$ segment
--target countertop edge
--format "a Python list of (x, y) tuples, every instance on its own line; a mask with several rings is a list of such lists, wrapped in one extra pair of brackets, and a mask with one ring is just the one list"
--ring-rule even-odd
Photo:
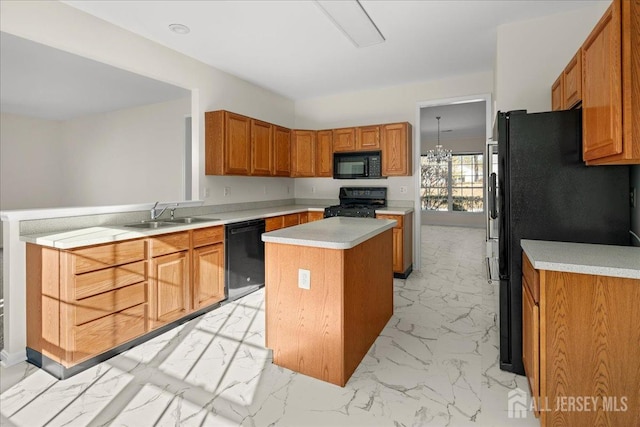
[[(633, 269), (633, 264), (630, 266), (621, 266), (612, 265), (610, 258), (594, 251), (598, 249), (604, 249), (609, 245), (593, 245), (580, 243), (560, 242), (529, 240), (522, 239), (521, 246), (535, 269), (573, 273), (625, 278), (632, 279), (640, 279), (640, 263), (636, 263), (637, 267)], [(584, 256), (577, 254), (567, 254), (567, 248), (575, 248), (576, 253), (582, 250), (594, 249), (589, 255), (590, 258), (598, 257), (596, 262), (587, 263), (585, 262), (578, 262), (574, 259), (560, 259), (555, 260), (541, 259), (536, 252), (541, 251), (543, 246), (547, 247), (562, 246), (565, 258), (572, 257), (584, 258)], [(632, 254), (634, 249), (638, 250), (638, 254), (640, 254), (640, 249), (631, 247), (619, 246), (610, 246)], [(549, 251), (545, 250), (545, 256), (549, 256)], [(617, 257), (616, 261), (621, 262)], [(633, 263), (632, 259), (629, 263)]]
[(397, 221), (393, 220), (379, 220), (382, 221), (386, 221), (386, 223), (381, 225), (377, 228), (350, 241), (346, 242), (325, 241), (305, 239), (306, 238), (281, 237), (271, 236), (267, 233), (262, 235), (262, 241), (266, 243), (272, 243), (298, 246), (315, 247), (319, 248), (344, 250), (353, 248), (375, 236), (395, 227), (397, 225)]

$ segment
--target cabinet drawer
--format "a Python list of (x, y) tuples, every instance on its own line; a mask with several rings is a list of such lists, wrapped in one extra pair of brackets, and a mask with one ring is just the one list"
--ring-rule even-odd
[(529, 289), (536, 304), (539, 304), (540, 286), (539, 272), (535, 270), (530, 261), (526, 255), (523, 250), (522, 263), (522, 268), (523, 278)]
[(145, 242), (143, 239), (135, 240), (89, 247), (75, 250), (69, 251), (73, 255), (75, 267), (74, 272), (78, 274), (118, 265), (125, 264), (146, 259)]
[(308, 221), (310, 222), (324, 219), (324, 212), (310, 211), (308, 213)]
[(401, 215), (380, 214), (379, 214), (376, 214), (376, 218), (379, 219), (383, 219), (396, 220), (397, 222), (396, 226), (393, 228), (400, 229), (403, 227), (403, 216)]
[(150, 247), (151, 257), (155, 257), (189, 249), (189, 231), (181, 232), (163, 235), (149, 239)]
[(299, 214), (288, 214), (290, 215), (285, 215), (283, 218), (283, 227), (288, 227), (296, 225), (300, 224), (299, 223)]
[(207, 245), (217, 243), (223, 242), (224, 238), (224, 231), (223, 226), (215, 226), (217, 227), (202, 228), (193, 230), (193, 247), (198, 247)]
[(90, 297), (84, 299), (75, 303), (71, 310), (71, 318), (74, 325), (80, 325), (137, 305), (146, 302), (146, 282), (143, 282)]
[(74, 299), (80, 299), (106, 292), (144, 281), (147, 279), (147, 272), (146, 261), (140, 261), (135, 263), (125, 265), (82, 274), (75, 276)]
[(265, 228), (266, 232), (276, 230), (283, 228), (283, 221), (284, 217), (282, 216), (278, 216), (276, 217), (266, 218), (265, 223)]
[(71, 361), (75, 363), (83, 359), (94, 356), (139, 336), (147, 331), (147, 304), (142, 304), (128, 309), (73, 328), (71, 348)]

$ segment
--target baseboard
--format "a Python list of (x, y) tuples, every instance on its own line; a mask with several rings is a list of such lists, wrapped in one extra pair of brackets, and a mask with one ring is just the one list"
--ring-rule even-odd
[(406, 279), (411, 273), (413, 270), (413, 264), (412, 264), (402, 273), (398, 273), (394, 272), (394, 278)]
[(4, 367), (8, 367), (19, 363), (27, 360), (26, 350), (19, 351), (14, 353), (8, 353), (4, 348), (0, 353), (0, 364)]

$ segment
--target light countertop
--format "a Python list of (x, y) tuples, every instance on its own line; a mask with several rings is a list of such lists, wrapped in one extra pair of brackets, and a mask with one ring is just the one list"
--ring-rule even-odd
[[(187, 224), (175, 224), (169, 227), (162, 227), (155, 229), (144, 229), (129, 227), (123, 225), (97, 226), (66, 231), (23, 235), (19, 237), (21, 241), (61, 249), (67, 249), (146, 237), (163, 234), (232, 223), (250, 220), (310, 211), (323, 212), (325, 207), (304, 205), (286, 205), (282, 206), (247, 210), (215, 213), (197, 216), (202, 219), (210, 219), (210, 221)], [(411, 212), (414, 208), (392, 207), (376, 210), (376, 212), (383, 214), (395, 214), (402, 215)], [(160, 218), (159, 222), (167, 219)]]
[(535, 269), (617, 277), (640, 279), (640, 248), (636, 247), (560, 242), (529, 240), (521, 240), (521, 246)]
[[(323, 211), (324, 207), (297, 205), (291, 205), (240, 211), (215, 213), (200, 216), (196, 218), (210, 219), (210, 221), (187, 224), (180, 224), (154, 229), (138, 229), (122, 225), (104, 226), (98, 226), (67, 231), (25, 235), (21, 236), (20, 240), (30, 243), (61, 249), (71, 249), (79, 247), (147, 237), (157, 235), (238, 222), (250, 220), (310, 211)], [(160, 218), (159, 222), (167, 219)]]
[(335, 249), (350, 249), (371, 238), (395, 226), (398, 221), (368, 218), (333, 217), (325, 219), (269, 232), (262, 235), (262, 240), (267, 243), (275, 243)]

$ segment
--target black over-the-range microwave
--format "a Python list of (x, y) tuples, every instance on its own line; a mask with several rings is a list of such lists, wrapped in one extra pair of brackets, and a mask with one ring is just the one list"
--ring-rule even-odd
[(381, 151), (369, 151), (367, 152), (342, 152), (334, 153), (333, 170), (333, 179), (378, 179), (383, 178), (381, 164)]

